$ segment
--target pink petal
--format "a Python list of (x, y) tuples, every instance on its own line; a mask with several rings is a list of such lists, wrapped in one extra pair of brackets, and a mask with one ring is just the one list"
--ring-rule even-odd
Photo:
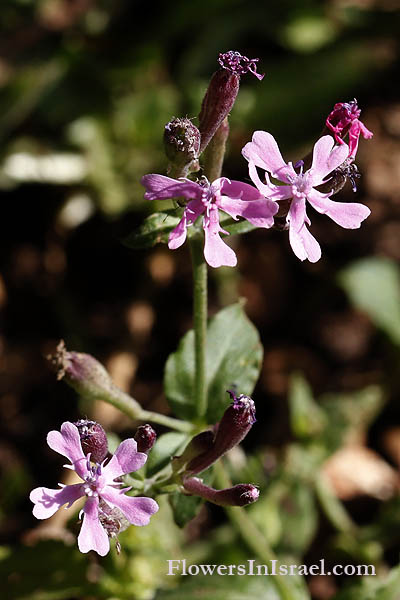
[(183, 245), (186, 239), (187, 233), (187, 227), (186, 210), (177, 226), (173, 229), (169, 235), (168, 247), (173, 250)]
[(82, 488), (82, 484), (74, 484), (58, 489), (51, 489), (43, 487), (35, 488), (30, 494), (30, 499), (35, 505), (33, 509), (33, 515), (38, 519), (46, 519), (50, 517), (62, 506), (68, 503), (68, 508), (79, 498), (84, 495)]
[(244, 218), (257, 227), (270, 228), (274, 223), (274, 216), (278, 211), (279, 208), (277, 203), (266, 198), (264, 198), (251, 201), (243, 201), (221, 196), (217, 203), (218, 207), (236, 220), (239, 216)]
[(136, 497), (126, 496), (121, 490), (117, 490), (108, 486), (102, 493), (102, 498), (110, 504), (119, 508), (125, 516), (133, 525), (142, 526), (149, 524), (150, 517), (160, 509), (156, 501), (150, 498), (144, 497)]
[(203, 224), (205, 235), (204, 257), (209, 265), (216, 268), (222, 266), (235, 266), (237, 262), (236, 256), (233, 250), (223, 242), (219, 235), (219, 232), (223, 232), (219, 225), (219, 216), (217, 207), (213, 204), (209, 210), (209, 216), (204, 218), (204, 224)]
[(334, 147), (334, 139), (329, 134), (319, 139), (314, 146), (312, 166), (308, 172), (309, 174), (309, 181), (312, 186), (319, 185), (327, 175), (343, 163), (349, 155), (349, 147), (344, 143)]
[(242, 154), (247, 160), (252, 162), (257, 166), (263, 168), (271, 173), (276, 178), (286, 183), (290, 183), (288, 177), (296, 177), (296, 173), (291, 165), (287, 165), (281, 154), (277, 143), (274, 138), (270, 133), (262, 131), (257, 131), (253, 133), (252, 142), (247, 143), (242, 150)]
[(280, 186), (274, 185), (270, 183), (269, 179), (267, 179), (267, 183), (263, 183), (260, 178), (258, 174), (256, 166), (251, 160), (249, 163), (249, 173), (250, 177), (257, 188), (263, 196), (269, 199), (276, 201), (289, 198), (292, 196), (291, 187), (286, 185)]
[(108, 464), (103, 469), (103, 475), (107, 482), (112, 482), (116, 477), (136, 471), (144, 465), (147, 459), (147, 455), (137, 451), (137, 442), (132, 438), (128, 438), (121, 443)]
[(73, 424), (69, 422), (64, 422), (61, 427), (61, 432), (55, 431), (49, 432), (47, 436), (47, 442), (51, 449), (52, 449), (69, 459), (74, 466), (75, 471), (84, 480), (87, 473), (87, 460), (82, 450), (78, 428)]
[(370, 209), (364, 205), (359, 203), (344, 203), (333, 201), (323, 195), (316, 190), (312, 190), (307, 199), (315, 210), (330, 217), (335, 222), (344, 228), (349, 229), (355, 229), (360, 227), (362, 221), (366, 219), (370, 214)]
[(89, 497), (86, 502), (83, 511), (84, 514), (83, 521), (80, 533), (78, 537), (78, 545), (79, 549), (82, 553), (86, 553), (92, 550), (96, 551), (100, 556), (105, 556), (108, 552), (110, 548), (108, 535), (100, 523), (98, 515), (98, 507), (99, 501), (98, 497)]
[(142, 185), (146, 188), (145, 199), (149, 200), (164, 199), (169, 199), (182, 196), (186, 198), (200, 198), (203, 191), (203, 188), (197, 183), (186, 180), (178, 180), (157, 174), (149, 174), (142, 177), (141, 181)]
[(305, 208), (305, 200), (303, 199), (292, 201), (289, 211), (287, 219), (289, 223), (289, 241), (295, 255), (302, 261), (306, 259), (313, 263), (318, 261), (321, 256), (321, 250), (319, 244), (306, 227), (306, 222), (307, 218)]
[(195, 222), (195, 220), (205, 211), (205, 207), (201, 201), (196, 199), (189, 202), (184, 211), (182, 219), (174, 230), (170, 233), (169, 238), (168, 247), (171, 249), (176, 249), (182, 245), (185, 242), (187, 233), (187, 227)]
[(260, 198), (260, 194), (257, 188), (249, 184), (234, 180), (230, 180), (224, 177), (214, 181), (211, 186), (212, 190), (216, 197), (225, 196), (234, 199), (246, 200), (248, 201), (255, 200)]

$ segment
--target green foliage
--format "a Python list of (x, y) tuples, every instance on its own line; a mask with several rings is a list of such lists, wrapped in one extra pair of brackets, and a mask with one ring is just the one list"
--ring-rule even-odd
[(396, 567), (385, 577), (363, 577), (357, 585), (351, 586), (343, 591), (334, 596), (334, 600), (398, 600), (399, 596), (400, 582), (400, 567)]
[(176, 227), (180, 220), (180, 216), (177, 216), (177, 209), (171, 209), (158, 213), (153, 213), (145, 219), (142, 225), (123, 240), (124, 245), (133, 249), (142, 249), (149, 248), (161, 242), (167, 243), (170, 232)]
[[(220, 419), (229, 401), (226, 391), (233, 386), (237, 387), (238, 393), (251, 394), (258, 377), (262, 359), (262, 350), (257, 330), (244, 313), (241, 304), (235, 304), (224, 309), (211, 319), (208, 326), (206, 355), (207, 367), (207, 383), (208, 405), (207, 419), (208, 423), (214, 423)], [(182, 338), (177, 351), (170, 356), (166, 364), (164, 384), (168, 401), (177, 416), (190, 420), (196, 417), (196, 409), (193, 392), (194, 378), (194, 334), (192, 329)]]
[(400, 345), (400, 273), (398, 264), (390, 259), (375, 257), (370, 257), (355, 262), (340, 272), (338, 278), (339, 282), (348, 294), (351, 301), (357, 308), (367, 313), (374, 324), (379, 328), (383, 330), (393, 343)]
[(150, 452), (146, 465), (146, 475), (149, 477), (153, 476), (170, 463), (172, 457), (180, 453), (180, 452), (186, 444), (188, 440), (188, 436), (186, 434), (177, 432), (168, 432), (159, 437)]
[(279, 596), (273, 583), (266, 577), (227, 577), (215, 575), (210, 577), (202, 577), (188, 578), (188, 581), (175, 590), (161, 592), (156, 596), (156, 600), (186, 600), (189, 598), (200, 598), (204, 600), (239, 600), (254, 600), (254, 598), (261, 598), (264, 600), (279, 600)]

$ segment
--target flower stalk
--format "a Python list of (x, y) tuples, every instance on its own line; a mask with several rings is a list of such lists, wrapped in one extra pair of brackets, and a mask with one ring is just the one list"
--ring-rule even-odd
[(208, 293), (207, 288), (207, 266), (203, 254), (203, 240), (198, 236), (194, 236), (190, 241), (193, 271), (193, 318), (195, 354), (195, 364), (194, 395), (196, 400), (197, 414), (199, 421), (204, 422), (207, 410), (207, 388), (206, 365), (207, 312)]

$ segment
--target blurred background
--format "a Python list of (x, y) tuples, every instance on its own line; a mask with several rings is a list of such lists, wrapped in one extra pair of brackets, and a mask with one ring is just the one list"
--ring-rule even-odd
[[(157, 207), (143, 201), (142, 174), (167, 171), (162, 144), (163, 127), (174, 115), (195, 118), (220, 51), (237, 50), (249, 57), (260, 57), (259, 71), (267, 73), (262, 83), (245, 76), (230, 119), (231, 133), (223, 175), (248, 181), (247, 166), (239, 151), (257, 128), (272, 132), (287, 159), (296, 161), (310, 151), (335, 103), (357, 98), (365, 125), (375, 133), (371, 141), (362, 140), (356, 161), (362, 175), (355, 195), (348, 184), (335, 200), (363, 202), (373, 213), (358, 231), (344, 230), (322, 215), (310, 213), (313, 233), (322, 245), (323, 257), (317, 264), (302, 263), (291, 253), (286, 232), (258, 230), (230, 241), (238, 254), (238, 269), (210, 270), (210, 314), (244, 296), (247, 315), (259, 330), (265, 351), (262, 373), (254, 393), (259, 419), (244, 444), (250, 459), (238, 451), (231, 459), (232, 479), (257, 482), (263, 491), (251, 514), (278, 554), (311, 563), (324, 557), (332, 563), (374, 563), (395, 582), (392, 595), (371, 596), (375, 578), (313, 577), (307, 584), (313, 599), (398, 598), (399, 574), (389, 570), (399, 562), (400, 534), (399, 466), (400, 462), (400, 274), (400, 130), (399, 57), (400, 3), (395, 0), (268, 1), (239, 0), (154, 2), (91, 0), (2, 0), (0, 15), (0, 190), (2, 213), (0, 221), (0, 385), (1, 477), (0, 572), (7, 583), (6, 598), (45, 600), (64, 598), (186, 598), (194, 590), (166, 577), (166, 558), (187, 557), (205, 562), (237, 563), (249, 557), (220, 511), (207, 505), (182, 532), (173, 525), (166, 506), (154, 527), (131, 528), (120, 539), (127, 552), (119, 558), (113, 554), (101, 561), (79, 554), (63, 523), (47, 530), (34, 521), (27, 493), (38, 484), (54, 487), (60, 479), (61, 460), (45, 446), (46, 433), (86, 414), (120, 436), (132, 435), (132, 424), (107, 405), (83, 405), (74, 392), (56, 380), (46, 358), (62, 337), (68, 348), (93, 354), (106, 366), (117, 384), (150, 410), (169, 412), (162, 390), (163, 363), (191, 324), (191, 270), (187, 246), (173, 252), (161, 245), (147, 251), (130, 251), (120, 241)], [(241, 597), (277, 598), (272, 583), (244, 580)], [(217, 598), (204, 587), (201, 598)]]

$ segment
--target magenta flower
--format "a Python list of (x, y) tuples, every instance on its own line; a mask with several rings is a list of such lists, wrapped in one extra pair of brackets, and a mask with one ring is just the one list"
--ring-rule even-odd
[[(290, 206), (287, 216), (287, 223), (289, 227), (289, 240), (294, 253), (301, 260), (307, 259), (311, 262), (317, 262), (321, 256), (321, 250), (319, 244), (309, 231), (306, 226), (311, 224), (306, 212), (306, 200), (316, 210), (323, 214), (327, 214), (331, 219), (344, 228), (352, 229), (360, 227), (361, 222), (368, 217), (370, 211), (366, 206), (356, 203), (342, 203), (329, 200), (332, 192), (326, 193), (319, 192), (316, 187), (328, 181), (327, 176), (344, 162), (348, 156), (349, 150), (348, 146), (344, 144), (334, 147), (334, 140), (331, 135), (324, 136), (317, 141), (314, 148), (311, 168), (304, 173), (302, 165), (298, 174), (291, 162), (287, 163), (283, 160), (277, 143), (271, 134), (263, 131), (256, 131), (251, 141), (244, 146), (242, 153), (249, 163), (249, 171), (251, 179), (265, 197), (276, 201), (291, 199)], [(261, 182), (256, 167), (263, 168), (266, 172), (266, 183)], [(268, 173), (280, 181), (285, 185), (274, 185), (269, 181)]]
[(140, 526), (148, 525), (151, 515), (158, 511), (158, 505), (153, 499), (145, 497), (132, 497), (124, 495), (130, 488), (120, 489), (121, 483), (114, 480), (120, 476), (140, 469), (147, 460), (147, 454), (137, 452), (137, 443), (132, 439), (127, 439), (121, 443), (108, 464), (90, 463), (90, 454), (86, 457), (82, 450), (78, 428), (70, 422), (64, 422), (61, 427), (61, 432), (51, 430), (47, 437), (47, 444), (54, 450), (69, 459), (72, 464), (64, 466), (75, 471), (84, 483), (64, 486), (60, 485), (61, 489), (53, 489), (38, 487), (31, 492), (30, 499), (34, 503), (33, 514), (37, 519), (47, 519), (66, 503), (69, 509), (75, 501), (81, 497), (86, 497), (83, 513), (83, 521), (78, 540), (79, 550), (84, 553), (94, 549), (101, 556), (107, 555), (110, 547), (108, 535), (101, 523), (102, 509), (98, 504), (103, 503), (111, 510), (115, 508), (120, 510), (125, 518), (132, 524)]
[(359, 137), (362, 133), (364, 139), (368, 139), (372, 138), (373, 134), (359, 119), (361, 111), (358, 107), (356, 98), (348, 103), (336, 103), (333, 109), (326, 119), (326, 127), (333, 132), (337, 143), (344, 144), (343, 138), (348, 134), (349, 140), (349, 158), (354, 159), (358, 148)]
[(222, 233), (229, 234), (219, 226), (219, 208), (236, 220), (239, 216), (244, 218), (257, 227), (270, 228), (273, 224), (273, 218), (279, 207), (273, 200), (265, 199), (256, 188), (248, 184), (237, 181), (232, 181), (223, 177), (216, 180), (211, 184), (204, 178), (199, 184), (187, 179), (175, 180), (165, 176), (156, 174), (144, 175), (141, 181), (146, 190), (145, 198), (149, 200), (164, 199), (183, 197), (189, 200), (184, 210), (183, 216), (176, 228), (170, 233), (168, 245), (171, 250), (179, 247), (185, 242), (187, 234), (187, 227), (193, 224), (199, 216), (204, 215), (203, 226), (205, 237), (204, 255), (207, 262), (211, 267), (230, 266), (236, 266), (237, 260), (234, 251), (224, 243), (219, 234)]

